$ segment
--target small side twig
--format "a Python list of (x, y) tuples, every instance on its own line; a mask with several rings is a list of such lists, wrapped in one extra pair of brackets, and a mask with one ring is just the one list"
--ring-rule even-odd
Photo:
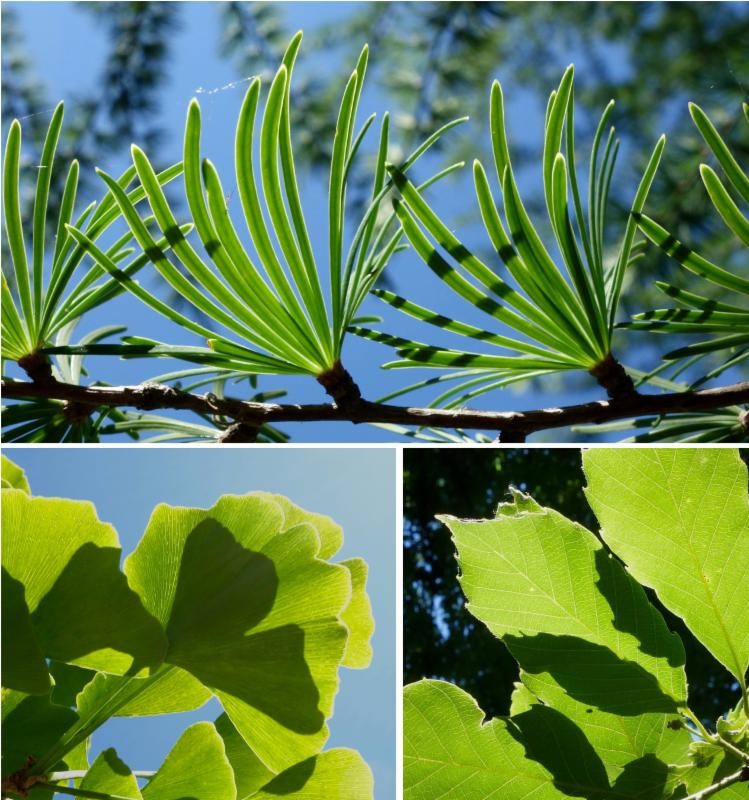
[(723, 778), (717, 782), (686, 797), (684, 800), (704, 800), (728, 787), (737, 783), (749, 781), (749, 767), (745, 766), (739, 770)]

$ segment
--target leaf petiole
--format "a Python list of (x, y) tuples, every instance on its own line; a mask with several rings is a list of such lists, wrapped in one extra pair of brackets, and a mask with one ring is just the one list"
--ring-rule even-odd
[(89, 790), (72, 787), (65, 787), (43, 781), (38, 781), (33, 785), (43, 788), (48, 789), (53, 792), (61, 794), (67, 794), (78, 797), (89, 798), (93, 800), (136, 800), (136, 798), (132, 798)]

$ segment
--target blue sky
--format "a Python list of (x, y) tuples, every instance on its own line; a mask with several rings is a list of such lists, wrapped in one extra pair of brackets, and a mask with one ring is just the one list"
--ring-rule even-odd
[[(125, 556), (135, 548), (156, 503), (208, 508), (223, 494), (264, 490), (284, 494), (304, 508), (330, 515), (344, 527), (345, 543), (336, 560), (360, 555), (370, 564), (369, 590), (377, 628), (373, 639), (374, 659), (369, 670), (341, 670), (341, 681), (328, 745), (358, 748), (375, 773), (377, 800), (394, 798), (395, 720), (396, 691), (395, 668), (395, 452), (389, 449), (227, 448), (148, 448), (7, 448), (4, 453), (26, 470), (34, 494), (91, 500), (96, 505), (98, 516), (117, 529)], [(93, 739), (92, 758), (107, 746), (113, 746), (132, 769), (156, 769), (185, 727), (198, 720), (213, 720), (218, 714), (216, 701), (198, 711), (169, 716), (110, 720)]]
[[(156, 121), (167, 133), (160, 150), (178, 159), (186, 109), (191, 96), (199, 97), (203, 112), (203, 150), (215, 163), (227, 186), (232, 183), (232, 135), (246, 80), (219, 52), (220, 26), (219, 3), (183, 3), (182, 27), (172, 34), (172, 54), (167, 83), (159, 94)], [(46, 87), (51, 108), (59, 98), (71, 104), (99, 81), (107, 47), (107, 34), (99, 18), (81, 9), (79, 3), (13, 3), (34, 68)], [(445, 314), (484, 326), (486, 319), (453, 295), (410, 253), (399, 254), (388, 269), (396, 290)], [(383, 371), (379, 366), (393, 357), (392, 349), (351, 336), (344, 347), (344, 361), (370, 399), (437, 373), (431, 370)], [(128, 295), (89, 315), (86, 330), (105, 324), (127, 322), (130, 333), (149, 336), (176, 344), (196, 344), (196, 338), (163, 319)], [(516, 83), (507, 90), (509, 136), (526, 147), (540, 147), (546, 97), (533, 95)], [(321, 269), (327, 270), (326, 178), (301, 170), (299, 177), (314, 251), (322, 254)], [(372, 426), (324, 423), (283, 426), (298, 441), (392, 441), (392, 435)], [(288, 3), (283, 6), (285, 26), (289, 36), (300, 27), (308, 32), (319, 25), (351, 14), (357, 3)], [(170, 361), (122, 361), (100, 357), (88, 365), (95, 377), (115, 383), (137, 382), (172, 369)], [(372, 297), (361, 308), (362, 314), (380, 314), (386, 318), (384, 329), (421, 340), (456, 345), (456, 339), (390, 310)], [(458, 220), (465, 214), (467, 198), (474, 202), (469, 168), (445, 182), (436, 206), (447, 220)], [(288, 389), (290, 402), (321, 402), (326, 397), (313, 378), (267, 376), (260, 379), (260, 389)], [(598, 399), (601, 393), (591, 380), (587, 391), (570, 391), (567, 378), (545, 383), (543, 405)], [(471, 402), (476, 407), (508, 409), (538, 405), (541, 400), (532, 389), (521, 396), (517, 389), (508, 389)], [(347, 73), (354, 64), (332, 62), (324, 53), (298, 65), (295, 81), (303, 79), (302, 70)], [(371, 110), (383, 111), (389, 104), (370, 80), (364, 91), (359, 121)], [(469, 243), (487, 247), (486, 235), (475, 224), (460, 229)], [(471, 120), (464, 135), (475, 138), (487, 137), (485, 120)], [(443, 154), (423, 159), (423, 176), (439, 170), (445, 163)], [(101, 166), (110, 171), (123, 169), (128, 160), (127, 148), (121, 155), (107, 159)], [(407, 402), (425, 404), (435, 396), (434, 388), (409, 397)], [(621, 67), (621, 53), (612, 47), (602, 56)], [(559, 53), (559, 75), (570, 60), (570, 52)], [(623, 180), (635, 182), (635, 177), (624, 168)], [(531, 170), (534, 187), (540, 185), (540, 175)], [(215, 92), (206, 91), (234, 83), (234, 87)], [(367, 146), (371, 152), (376, 146), (374, 134)], [(502, 67), (498, 64), (496, 77), (502, 78)], [(557, 440), (560, 432), (550, 433), (551, 438)]]

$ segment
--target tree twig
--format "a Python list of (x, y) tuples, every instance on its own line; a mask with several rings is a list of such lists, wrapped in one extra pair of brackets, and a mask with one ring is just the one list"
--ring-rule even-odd
[(749, 402), (749, 381), (706, 390), (653, 395), (633, 394), (612, 399), (561, 407), (521, 411), (489, 411), (408, 407), (374, 403), (363, 399), (354, 404), (342, 408), (334, 404), (310, 404), (306, 405), (261, 403), (218, 397), (212, 394), (192, 394), (159, 384), (144, 384), (136, 386), (81, 386), (57, 382), (41, 384), (3, 379), (1, 386), (5, 399), (45, 398), (72, 402), (91, 407), (131, 407), (141, 410), (169, 409), (188, 410), (205, 415), (220, 415), (254, 428), (267, 423), (329, 421), (360, 423), (386, 423), (423, 427), (471, 429), (497, 431), (508, 441), (543, 430), (582, 424), (601, 423), (625, 418), (715, 409)]
[(684, 800), (705, 800), (720, 791), (736, 783), (744, 781), (749, 781), (749, 768), (743, 766), (742, 769), (723, 778), (717, 782), (686, 797)]

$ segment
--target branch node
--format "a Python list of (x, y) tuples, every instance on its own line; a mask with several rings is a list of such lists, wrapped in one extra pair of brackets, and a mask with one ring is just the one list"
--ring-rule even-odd
[(317, 380), (325, 389), (335, 402), (337, 407), (344, 409), (355, 408), (362, 400), (360, 389), (349, 372), (345, 369), (340, 361), (336, 361), (330, 369), (317, 376)]
[(89, 417), (92, 410), (91, 406), (71, 400), (63, 402), (62, 414), (69, 423), (74, 424), (81, 423)]
[(35, 760), (33, 756), (28, 756), (24, 766), (12, 774), (2, 779), (2, 792), (4, 796), (8, 792), (15, 792), (23, 797), (27, 797), (32, 786), (36, 783), (45, 781), (46, 777), (42, 775), (37, 775), (29, 774), (29, 770), (33, 767)]
[(738, 419), (743, 432), (749, 436), (749, 409), (744, 409), (739, 415)]
[(247, 422), (238, 422), (229, 426), (218, 438), (218, 442), (222, 444), (253, 443), (257, 441), (259, 431), (260, 427), (260, 423), (255, 424)]
[(619, 361), (609, 352), (604, 359), (588, 371), (607, 392), (608, 397), (612, 399), (635, 395), (637, 394), (632, 378), (627, 373)]
[(162, 384), (146, 382), (140, 385), (137, 390), (138, 396), (138, 407), (143, 410), (153, 410), (165, 407), (168, 402), (177, 398), (180, 393), (171, 387)]
[(48, 386), (56, 383), (52, 370), (52, 365), (47, 355), (37, 351), (34, 351), (18, 359), (17, 363), (26, 373), (33, 382), (39, 385), (44, 385)]
[(505, 444), (510, 443), (525, 443), (527, 438), (528, 432), (520, 429), (512, 429), (508, 430), (501, 430), (496, 440), (499, 443)]

